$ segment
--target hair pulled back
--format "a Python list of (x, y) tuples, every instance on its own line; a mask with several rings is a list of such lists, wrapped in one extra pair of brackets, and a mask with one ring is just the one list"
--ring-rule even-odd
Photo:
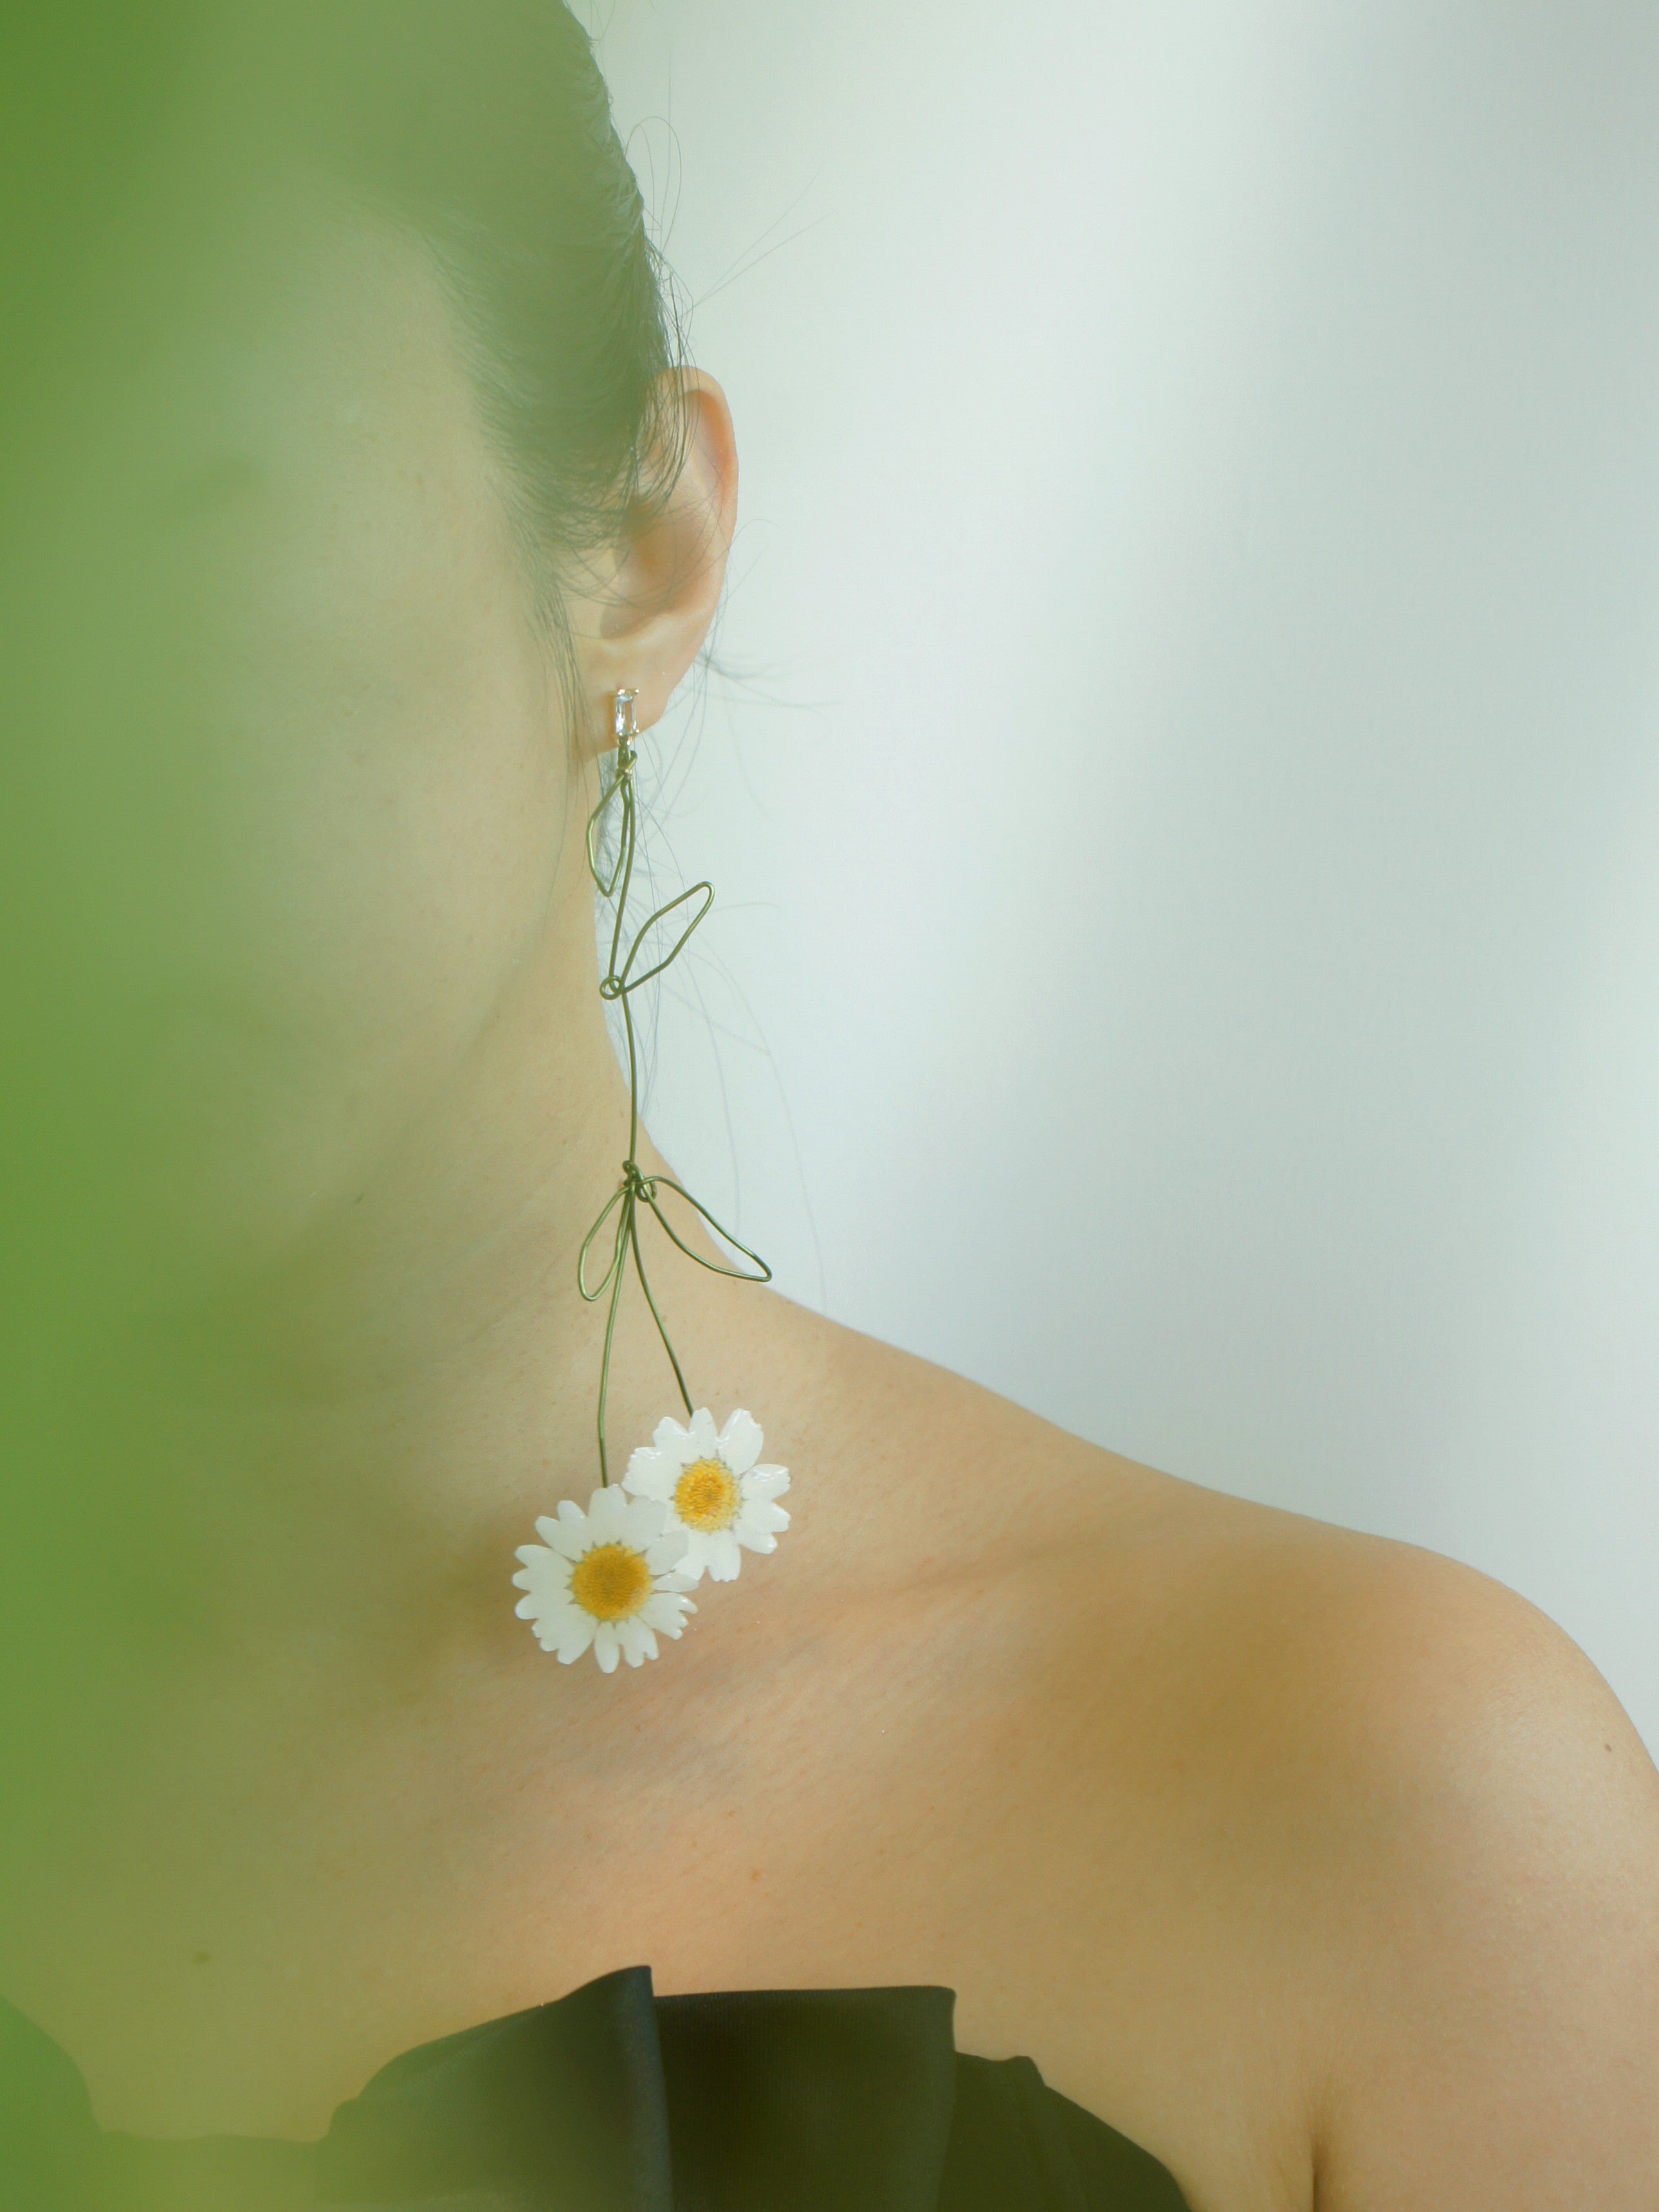
[(434, 260), (450, 297), (483, 417), (507, 465), (520, 541), (530, 561), (538, 607), (567, 653), (556, 580), (570, 557), (616, 541), (670, 491), (684, 453), (677, 378), (684, 346), (665, 271), (647, 231), (638, 185), (613, 125), (610, 98), (586, 32), (559, 0), (314, 0), (314, 22), (298, 27), (287, 0), (280, 33), (291, 62), (288, 95), (299, 137), (372, 204), (417, 235)]
[[(684, 361), (681, 325), (586, 31), (558, 0), (18, 0), (0, 32), (0, 167), (14, 214), (0, 246), (0, 289), (27, 348), (0, 347), (0, 391), (9, 421), (43, 421), (65, 378), (119, 369), (104, 301), (77, 322), (77, 271), (100, 264), (111, 230), (157, 163), (184, 143), (203, 143), (199, 195), (234, 194), (264, 160), (296, 155), (424, 244), (447, 293), (482, 417), (500, 453), (536, 609), (571, 673), (557, 580), (570, 557), (617, 542), (672, 488), (684, 451), (677, 369)], [(0, 429), (0, 483), (30, 464), (37, 438), (10, 445)]]

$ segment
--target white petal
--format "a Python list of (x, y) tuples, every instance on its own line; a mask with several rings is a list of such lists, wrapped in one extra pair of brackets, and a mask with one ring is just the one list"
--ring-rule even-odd
[(589, 1544), (617, 1540), (625, 1527), (630, 1502), (617, 1486), (596, 1488), (592, 1495), (587, 1512), (587, 1534)]
[(710, 1457), (717, 1455), (719, 1440), (710, 1413), (707, 1407), (698, 1409), (692, 1414), (690, 1425), (690, 1438), (696, 1445), (698, 1455)]
[(634, 1494), (668, 1502), (684, 1462), (653, 1448), (641, 1446), (631, 1453), (623, 1486)]
[(615, 1624), (602, 1621), (596, 1626), (593, 1642), (595, 1656), (601, 1670), (608, 1674), (616, 1669), (621, 1647), (619, 1637)]
[(563, 1562), (556, 1561), (551, 1554), (543, 1553), (539, 1559), (527, 1561), (526, 1566), (512, 1577), (513, 1585), (532, 1593), (540, 1601), (549, 1601), (562, 1595), (568, 1588), (568, 1570)]
[(684, 1623), (684, 1616), (694, 1613), (698, 1609), (688, 1598), (663, 1595), (651, 1597), (641, 1609), (639, 1618), (654, 1631), (676, 1638), (681, 1634)]
[(696, 1572), (682, 1570), (656, 1577), (653, 1587), (659, 1590), (671, 1592), (688, 1591), (696, 1587), (701, 1573), (701, 1568)]
[(757, 1531), (746, 1528), (740, 1524), (734, 1532), (737, 1541), (746, 1549), (759, 1553), (770, 1553), (776, 1549), (776, 1540), (775, 1536), (763, 1531)]
[(538, 1516), (534, 1524), (538, 1535), (541, 1537), (544, 1544), (551, 1545), (558, 1523), (549, 1516)]
[(572, 1500), (566, 1499), (559, 1502), (556, 1510), (560, 1522), (580, 1523), (584, 1517), (580, 1508)]
[(645, 1554), (647, 1566), (653, 1577), (673, 1570), (684, 1563), (690, 1542), (690, 1534), (683, 1525), (666, 1528), (647, 1546)]
[(780, 1466), (762, 1464), (755, 1467), (743, 1478), (741, 1486), (745, 1496), (775, 1498), (786, 1492), (789, 1487), (788, 1469)]
[(781, 1531), (790, 1527), (790, 1516), (787, 1510), (764, 1499), (747, 1502), (734, 1525), (734, 1532), (741, 1537), (744, 1531)]
[(698, 1455), (690, 1431), (671, 1417), (665, 1417), (653, 1432), (653, 1441), (654, 1448), (678, 1468), (688, 1464)]
[(655, 1638), (649, 1626), (636, 1615), (618, 1624), (618, 1633), (623, 1654), (631, 1666), (637, 1667), (647, 1657), (656, 1658)]
[(545, 1642), (560, 1641), (580, 1630), (585, 1638), (591, 1636), (594, 1618), (571, 1602), (563, 1593), (539, 1593), (534, 1601), (534, 1614), (538, 1632)]
[(707, 1563), (709, 1579), (718, 1582), (728, 1582), (736, 1579), (740, 1571), (741, 1559), (733, 1530), (726, 1529), (711, 1533), (707, 1540)]
[(733, 1474), (742, 1476), (755, 1464), (763, 1443), (763, 1431), (747, 1411), (738, 1410), (731, 1413), (719, 1433), (718, 1443), (720, 1455)]
[(624, 1509), (627, 1540), (642, 1552), (666, 1530), (670, 1519), (670, 1510), (663, 1500), (648, 1497), (630, 1497), (626, 1499)]
[(538, 1524), (547, 1534), (549, 1547), (547, 1556), (556, 1556), (566, 1563), (574, 1562), (590, 1547), (593, 1540), (588, 1523), (583, 1516), (568, 1521), (555, 1522), (544, 1521)]
[(714, 1532), (701, 1530), (687, 1530), (687, 1549), (682, 1559), (678, 1563), (679, 1571), (690, 1574), (695, 1578), (700, 1577), (706, 1570), (711, 1553)]
[(592, 1641), (595, 1625), (591, 1618), (567, 1604), (542, 1608), (532, 1618), (534, 1632), (544, 1650), (558, 1650), (560, 1656), (567, 1661), (585, 1650)]

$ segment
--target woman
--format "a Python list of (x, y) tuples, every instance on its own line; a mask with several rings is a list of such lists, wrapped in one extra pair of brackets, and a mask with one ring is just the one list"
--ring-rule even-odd
[[(614, 770), (619, 694), (646, 736), (696, 659), (719, 601), (738, 501), (733, 426), (714, 379), (682, 367), (587, 41), (552, 0), (353, 4), (151, 25), (127, 56), (179, 90), (157, 126), (112, 141), (67, 70), (52, 209), (80, 258), (17, 256), (41, 341), (9, 443), (9, 615), (21, 684), (9, 881), (32, 956), (14, 994), (13, 1242), (9, 1805), (0, 1982), (9, 1996), (0, 2168), (42, 2203), (398, 2202), (1254, 2208), (1651, 2206), (1659, 2190), (1659, 1781), (1617, 1703), (1577, 1649), (1516, 1597), (1445, 1560), (1214, 1495), (1085, 1444), (954, 1377), (673, 1255), (651, 1278), (696, 1406), (752, 1411), (792, 1474), (787, 1532), (645, 1665), (556, 1664), (513, 1613), (514, 1554), (559, 1499), (588, 1500), (607, 1311), (578, 1286), (576, 1253), (629, 1159), (647, 1184), (669, 1172), (631, 1122), (597, 978), (585, 825)], [(629, 1291), (605, 1369), (616, 1471), (677, 1401), (649, 1309)], [(716, 1268), (731, 1256), (679, 1212), (675, 1226)]]

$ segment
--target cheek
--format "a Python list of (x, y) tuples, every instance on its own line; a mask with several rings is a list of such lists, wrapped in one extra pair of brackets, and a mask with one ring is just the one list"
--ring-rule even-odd
[(307, 530), (303, 544), (267, 527), (171, 549), (112, 591), (96, 653), (59, 663), (64, 775), (58, 796), (60, 921), (73, 919), (78, 1004), (88, 1015), (94, 1087), (106, 1101), (94, 1148), (125, 1166), (109, 1193), (110, 1228), (137, 1267), (181, 1281), (265, 1265), (353, 1202), (401, 1133), (465, 1078), (470, 1055), (546, 924), (562, 851), (568, 781), (562, 710), (503, 550), (381, 501), (375, 532)]
[(270, 635), (289, 649), (246, 666), (228, 720), (235, 736), (218, 769), (203, 883), (220, 920), (196, 939), (205, 949), (201, 1003), (240, 1007), (248, 1018), (222, 1030), (218, 1047), (228, 1086), (203, 1152), (244, 1163), (263, 1198), (267, 1237), (349, 1203), (398, 1137), (460, 1085), (497, 1008), (545, 928), (561, 866), (568, 787), (561, 708), (532, 646), (491, 595), (461, 609), (416, 593), (309, 639), (278, 617)]
[[(88, 420), (42, 520), (33, 655), (44, 741), (31, 750), (28, 858), (44, 957), (32, 1130), (41, 1186), (60, 1188), (114, 1283), (268, 1262), (350, 1205), (433, 1100), (455, 1092), (498, 1004), (545, 926), (563, 850), (568, 773), (562, 708), (528, 617), (501, 495), (435, 301), (389, 252), (329, 232), (292, 285), (265, 275), (246, 302), (216, 294), (210, 327), (183, 320)], [(58, 1218), (43, 1205), (41, 1249), (52, 1245)]]

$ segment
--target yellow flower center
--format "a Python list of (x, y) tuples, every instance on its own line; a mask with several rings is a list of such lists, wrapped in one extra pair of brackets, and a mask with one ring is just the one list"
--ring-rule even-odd
[(642, 1555), (627, 1545), (613, 1542), (595, 1547), (582, 1556), (573, 1569), (569, 1588), (572, 1601), (595, 1619), (611, 1623), (630, 1616), (638, 1612), (653, 1593), (653, 1577)]
[(702, 1458), (687, 1466), (677, 1482), (674, 1492), (674, 1508), (684, 1524), (702, 1533), (711, 1533), (726, 1528), (737, 1514), (743, 1501), (738, 1483), (726, 1466), (717, 1459)]

